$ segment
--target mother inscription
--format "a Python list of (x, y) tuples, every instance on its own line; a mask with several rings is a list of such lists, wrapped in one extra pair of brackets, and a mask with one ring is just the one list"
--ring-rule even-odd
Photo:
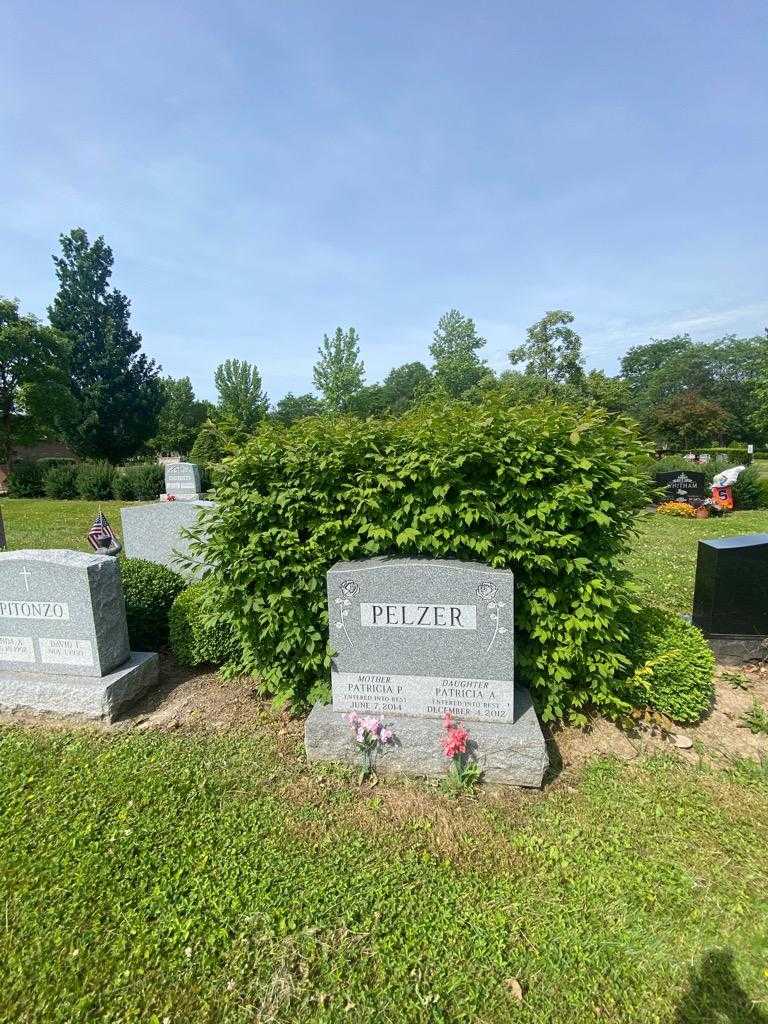
[(334, 565), (327, 575), (331, 643), (336, 653), (332, 665), (333, 708), (383, 714), (390, 713), (439, 718), (448, 712), (461, 719), (501, 723), (514, 721), (513, 632), (514, 577), (511, 572), (457, 560), (376, 559)]

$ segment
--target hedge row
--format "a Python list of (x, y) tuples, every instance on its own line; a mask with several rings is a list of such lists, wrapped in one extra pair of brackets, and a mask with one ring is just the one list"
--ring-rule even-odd
[(631, 422), (594, 409), (585, 411), (548, 403), (528, 408), (512, 407), (497, 393), (474, 403), (449, 402), (419, 407), (400, 419), (308, 418), (288, 428), (267, 421), (242, 452), (226, 462), (217, 481), (217, 507), (207, 517), (206, 561), (214, 566), (217, 604), (207, 612), (206, 621), (226, 628), (237, 639), (238, 661), (227, 668), (259, 677), (264, 691), (283, 703), (298, 705), (327, 695), (332, 649), (329, 643), (324, 575), (335, 561), (385, 555), (458, 558), (511, 569), (516, 573), (517, 664), (520, 677), (533, 687), (545, 718), (580, 717), (588, 702), (610, 712), (624, 707), (617, 683), (631, 668), (620, 648), (624, 629), (618, 617), (627, 600), (624, 559), (637, 510), (647, 502), (650, 488), (639, 465), (645, 451)]
[(56, 461), (45, 462), (18, 462), (8, 478), (8, 492), (10, 496), (23, 498), (44, 496), (54, 499), (70, 499), (79, 498), (93, 500), (152, 500), (158, 498), (164, 487), (164, 467), (155, 463), (137, 464), (118, 469), (105, 462), (86, 462)]

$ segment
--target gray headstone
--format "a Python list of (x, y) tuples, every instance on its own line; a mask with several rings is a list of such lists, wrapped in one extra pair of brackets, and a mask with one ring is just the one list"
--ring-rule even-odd
[(180, 462), (167, 464), (165, 468), (165, 491), (166, 495), (182, 500), (194, 500), (199, 499), (201, 490), (201, 481), (199, 467), (193, 463)]
[(151, 652), (134, 653), (130, 651), (119, 565), (113, 557), (66, 550), (23, 550), (0, 553), (0, 706), (114, 717), (122, 706), (158, 682), (158, 655)]
[(377, 769), (417, 775), (444, 776), (447, 765), (440, 743), (443, 715), (449, 713), (470, 728), (472, 758), (482, 767), (487, 782), (539, 787), (548, 764), (545, 741), (527, 690), (514, 686), (514, 578), (511, 572), (461, 560), (379, 559), (333, 565), (327, 576), (330, 640), (335, 653), (332, 662), (332, 706), (315, 705), (305, 724), (305, 744), (309, 761), (336, 760), (358, 765), (361, 759), (345, 716), (351, 711), (376, 716), (394, 733), (395, 742), (378, 750)]
[[(145, 559), (165, 566), (183, 574), (188, 574), (180, 559), (189, 555), (189, 540), (182, 533), (197, 524), (202, 509), (214, 507), (215, 503), (201, 500), (193, 501), (158, 502), (153, 504), (129, 506), (121, 509), (122, 530), (124, 550), (128, 557)], [(199, 568), (190, 572), (191, 577), (199, 574), (202, 570), (202, 564), (198, 562)]]
[(22, 666), (35, 672), (100, 677), (125, 661), (129, 654), (129, 642), (118, 562), (108, 556), (64, 550), (18, 550), (0, 553), (0, 670)]
[(481, 564), (448, 560), (378, 559), (333, 565), (327, 576), (331, 644), (336, 652), (332, 667), (333, 704), (337, 709), (441, 717), (447, 711), (464, 720), (507, 722), (514, 721), (513, 650), (514, 578), (512, 572), (492, 569)]

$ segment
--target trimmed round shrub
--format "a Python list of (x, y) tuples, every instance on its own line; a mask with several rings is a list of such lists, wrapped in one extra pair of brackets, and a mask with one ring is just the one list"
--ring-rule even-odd
[(43, 473), (39, 463), (24, 461), (16, 462), (7, 480), (7, 487), (9, 496), (19, 498), (41, 497), (44, 493), (43, 484)]
[(516, 407), (496, 391), (473, 402), (440, 401), (419, 406), (400, 418), (310, 417), (287, 428), (273, 421), (262, 422), (254, 438), (217, 469), (217, 504), (204, 519), (210, 538), (197, 547), (215, 572), (217, 613), (238, 638), (238, 663), (226, 669), (260, 677), (262, 689), (282, 703), (301, 704), (327, 693), (333, 649), (329, 642), (325, 575), (334, 561), (386, 556), (460, 559), (512, 570), (516, 575), (516, 655), (519, 677), (532, 687), (544, 718), (584, 721), (583, 707), (594, 704), (607, 714), (626, 709), (615, 688), (630, 666), (619, 647), (624, 632), (617, 618), (628, 597), (624, 562), (637, 510), (647, 504), (647, 481), (636, 468), (645, 449), (632, 422), (594, 407), (584, 410), (553, 403)]
[(231, 630), (224, 624), (215, 622), (215, 601), (212, 597), (212, 587), (203, 581), (192, 585), (179, 594), (171, 607), (169, 619), (171, 648), (179, 663), (191, 667), (203, 664), (222, 665), (237, 658), (237, 644)]
[(54, 466), (46, 471), (43, 482), (45, 496), (52, 499), (73, 499), (77, 497), (77, 465), (73, 463), (63, 463)]
[(645, 608), (627, 620), (627, 639), (625, 650), (635, 669), (626, 686), (624, 694), (627, 701), (634, 706), (646, 706), (658, 711), (677, 722), (686, 723), (698, 721), (711, 706), (714, 696), (713, 681), (715, 658), (701, 632), (672, 612), (655, 608)]
[(120, 561), (121, 576), (126, 607), (128, 630), (132, 648), (140, 650), (156, 650), (168, 643), (169, 613), (174, 600), (186, 585), (182, 577), (168, 568), (146, 560), (125, 558)]
[(164, 489), (164, 467), (156, 463), (141, 463), (127, 466), (116, 472), (113, 485), (113, 493), (115, 498), (119, 500), (137, 500), (142, 501), (157, 500)]
[(112, 498), (115, 469), (106, 461), (84, 462), (79, 465), (77, 471), (77, 489), (79, 498), (93, 500), (107, 500)]

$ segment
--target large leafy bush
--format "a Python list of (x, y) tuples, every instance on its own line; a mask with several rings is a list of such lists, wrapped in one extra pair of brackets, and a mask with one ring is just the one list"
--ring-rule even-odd
[(752, 464), (742, 471), (733, 487), (734, 508), (738, 510), (752, 510), (768, 507), (768, 487), (762, 478), (758, 467)]
[(115, 470), (107, 461), (98, 461), (96, 462), (83, 462), (78, 466), (77, 477), (77, 488), (80, 499), (103, 500), (111, 499), (113, 495), (113, 485)]
[(156, 650), (167, 643), (168, 637), (170, 609), (175, 599), (185, 587), (184, 579), (167, 567), (141, 559), (125, 558), (120, 561), (122, 583), (125, 600), (128, 630), (132, 648), (140, 650)]
[(635, 667), (635, 672), (628, 681), (625, 692), (626, 700), (636, 706), (647, 706), (678, 722), (697, 722), (711, 705), (714, 695), (713, 678), (715, 662), (714, 656), (701, 632), (674, 613), (655, 608), (646, 608), (627, 619), (627, 638), (625, 642), (625, 651)]
[(325, 591), (325, 572), (336, 560), (385, 555), (458, 558), (512, 569), (517, 577), (515, 618), (519, 677), (535, 690), (545, 719), (576, 715), (589, 701), (608, 711), (624, 707), (615, 693), (615, 677), (629, 668), (617, 645), (623, 635), (616, 617), (626, 597), (622, 563), (636, 510), (648, 500), (647, 482), (637, 468), (643, 449), (632, 424), (595, 408), (584, 412), (553, 404), (511, 409), (502, 396), (492, 394), (477, 404), (451, 402), (419, 407), (400, 419), (307, 418), (289, 428), (267, 421), (240, 453), (223, 464), (217, 482), (217, 507), (204, 518), (210, 534), (204, 557), (214, 568), (218, 608), (210, 615), (235, 630), (241, 650), (235, 669), (260, 676), (264, 690), (282, 701), (300, 702), (327, 693), (331, 659)]
[(43, 483), (45, 496), (52, 499), (74, 499), (77, 495), (77, 482), (78, 468), (74, 462), (54, 465), (45, 472)]
[(133, 500), (146, 501), (158, 499), (164, 488), (164, 467), (156, 463), (137, 463), (125, 467), (116, 472), (113, 483), (113, 494), (116, 500)]

